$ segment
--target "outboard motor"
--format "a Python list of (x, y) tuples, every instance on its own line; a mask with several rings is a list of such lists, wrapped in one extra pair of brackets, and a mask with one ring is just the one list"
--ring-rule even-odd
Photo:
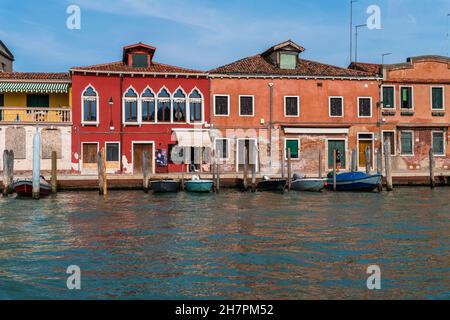
[(271, 177), (265, 176), (263, 178), (264, 181), (268, 181), (272, 179), (269, 178)]
[(298, 173), (295, 173), (293, 176), (294, 181), (296, 180), (300, 180), (305, 178), (305, 176)]

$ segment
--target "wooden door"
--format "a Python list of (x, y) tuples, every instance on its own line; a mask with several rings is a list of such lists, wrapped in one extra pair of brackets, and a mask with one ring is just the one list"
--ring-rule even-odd
[(97, 165), (98, 157), (98, 147), (97, 143), (84, 143), (82, 149), (83, 155), (82, 159), (83, 163), (83, 168), (86, 169), (96, 169)]
[(142, 174), (143, 151), (147, 151), (149, 156), (149, 161), (150, 165), (149, 170), (150, 173), (153, 173), (153, 145), (151, 144), (134, 144), (133, 147), (133, 174)]
[(366, 167), (366, 148), (368, 147), (370, 148), (371, 160), (371, 164), (373, 161), (373, 154), (372, 141), (359, 141), (359, 167), (364, 168)]
[(341, 167), (342, 169), (346, 168), (346, 142), (343, 140), (328, 140), (328, 166), (331, 170), (333, 168), (334, 154), (334, 150), (338, 150), (340, 154), (341, 160)]

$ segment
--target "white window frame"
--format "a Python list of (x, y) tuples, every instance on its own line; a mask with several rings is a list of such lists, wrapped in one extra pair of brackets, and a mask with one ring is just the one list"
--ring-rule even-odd
[[(412, 130), (401, 130), (400, 133), (399, 137), (400, 151), (400, 155), (403, 157), (414, 157), (415, 155), (415, 140), (414, 131)], [(412, 147), (412, 154), (404, 154), (402, 148), (402, 134), (405, 133), (411, 133)]]
[[(141, 105), (138, 92), (133, 86), (129, 86), (124, 92), (122, 96), (122, 123), (126, 126), (139, 126), (142, 124), (141, 119)], [(126, 111), (125, 113), (126, 102), (136, 101), (137, 113), (137, 121), (135, 122), (127, 122), (126, 119)], [(129, 98), (125, 97), (125, 96), (129, 90), (133, 90), (136, 95), (136, 98)]]
[[(284, 116), (287, 118), (296, 118), (300, 117), (300, 96), (284, 96)], [(287, 105), (287, 98), (296, 98), (297, 100), (297, 115), (287, 115), (286, 109)]]
[[(99, 107), (100, 103), (100, 96), (98, 92), (92, 84), (90, 84), (86, 86), (82, 92), (81, 97), (81, 123), (83, 127), (86, 126), (95, 126), (99, 127), (100, 121), (100, 111)], [(93, 90), (96, 94), (96, 113), (97, 119), (94, 123), (94, 121), (85, 121), (84, 118), (84, 103), (85, 99), (84, 94), (88, 88), (92, 88)]]
[[(436, 131), (436, 130), (431, 132), (431, 145), (433, 152), (434, 156), (437, 157), (445, 157), (446, 155), (446, 135), (444, 131)], [(441, 154), (434, 153), (434, 134), (437, 133), (442, 134), (443, 142), (443, 153)]]
[(223, 157), (223, 155), (222, 154), (219, 158), (219, 160), (226, 161), (230, 160), (231, 156), (231, 139), (229, 138), (215, 138), (214, 141), (214, 149), (217, 155), (217, 140), (222, 140), (226, 141), (227, 149), (227, 157)]
[[(329, 96), (329, 117), (332, 118), (344, 118), (345, 114), (345, 106), (344, 97), (342, 96)], [(331, 115), (331, 100), (333, 99), (341, 99), (342, 101), (342, 115), (340, 116), (335, 116)]]
[[(163, 86), (158, 92), (156, 96), (155, 113), (155, 123), (166, 124), (171, 124), (173, 119), (173, 95), (171, 91), (165, 86)], [(166, 101), (164, 100), (169, 99), (170, 107), (170, 120), (168, 121), (159, 121), (158, 118), (158, 105), (160, 101)], [(165, 88), (169, 95), (169, 98), (159, 98), (159, 96)]]
[[(151, 87), (147, 86), (142, 92), (139, 96), (140, 98), (140, 106), (139, 110), (140, 114), (139, 121), (141, 124), (152, 124), (156, 123), (157, 119), (157, 95), (156, 95), (154, 90)], [(142, 112), (143, 102), (154, 102), (155, 106), (154, 105), (155, 111), (154, 109), (155, 115), (155, 120), (153, 121), (143, 121), (142, 117), (143, 113)], [(150, 90), (154, 96), (154, 98), (143, 97), (143, 94), (148, 90)]]
[[(187, 112), (186, 110), (187, 122), (188, 124), (201, 125), (205, 124), (205, 102), (204, 95), (200, 89), (196, 87), (194, 87), (187, 96)], [(201, 102), (201, 121), (196, 122), (198, 121), (191, 122), (191, 113), (190, 115), (191, 107), (191, 103), (195, 103), (196, 102)], [(190, 97), (194, 91), (196, 91), (200, 94), (201, 98), (199, 101), (196, 99), (191, 99)]]
[[(400, 110), (403, 111), (414, 111), (415, 109), (414, 90), (414, 86), (410, 85), (403, 85), (399, 87), (399, 102)], [(411, 100), (412, 108), (410, 109), (406, 109), (402, 107), (402, 89), (404, 88), (411, 88)]]
[[(253, 95), (239, 95), (239, 116), (242, 117), (254, 117), (255, 115), (255, 96)], [(252, 115), (242, 115), (241, 112), (241, 98), (252, 98)]]
[[(213, 97), (213, 104), (214, 116), (217, 117), (229, 117), (230, 115), (230, 95), (224, 94), (214, 94)], [(216, 97), (227, 97), (227, 114), (217, 114), (216, 111)]]
[[(373, 116), (373, 101), (372, 97), (358, 97), (357, 100), (357, 110), (358, 118), (372, 118)], [(370, 116), (361, 116), (360, 113), (360, 100), (362, 99), (370, 99)]]
[[(395, 111), (397, 108), (396, 90), (396, 86), (394, 85), (382, 85), (381, 88), (381, 97), (383, 101), (382, 106), (382, 110), (389, 111)], [(384, 105), (384, 98), (383, 89), (386, 88), (393, 88), (393, 100), (394, 106), (391, 108), (386, 108)]]
[[(384, 137), (384, 133), (393, 133), (394, 135), (394, 154), (391, 156), (397, 156), (397, 141), (396, 137), (397, 133), (396, 130), (382, 130), (381, 135), (382, 142), (381, 140), (381, 142), (384, 147), (384, 144), (385, 141)], [(383, 146), (382, 148), (382, 152), (384, 155), (384, 148)]]
[[(431, 86), (430, 89), (430, 107), (432, 112), (443, 112), (446, 110), (445, 101), (445, 86)], [(438, 88), (442, 89), (443, 99), (443, 108), (441, 109), (434, 109), (433, 106), (433, 89), (435, 89)]]
[(120, 141), (105, 141), (105, 160), (108, 162), (116, 162), (114, 161), (107, 161), (106, 158), (107, 145), (110, 144), (118, 144), (119, 150), (118, 149), (119, 154), (119, 158), (118, 162), (120, 162), (121, 156), (121, 145)]
[[(188, 103), (188, 96), (186, 91), (180, 86), (171, 94), (171, 123), (176, 124), (180, 124), (187, 123), (187, 117), (188, 111), (187, 113)], [(180, 90), (181, 90), (185, 96), (184, 102), (185, 104), (185, 113), (186, 121), (184, 122), (175, 122), (174, 117), (174, 112), (176, 100), (182, 101), (184, 99), (180, 98), (176, 98), (175, 95), (179, 89)], [(168, 91), (169, 93), (171, 92), (169, 91)]]
[(301, 152), (301, 140), (298, 136), (298, 138), (293, 138), (285, 137), (284, 140), (284, 148), (283, 153), (286, 161), (287, 159), (288, 161), (288, 155), (286, 151), (287, 147), (287, 141), (295, 141), (295, 139), (298, 143), (298, 157), (296, 158), (291, 157), (291, 160), (300, 160), (301, 158), (300, 154)]

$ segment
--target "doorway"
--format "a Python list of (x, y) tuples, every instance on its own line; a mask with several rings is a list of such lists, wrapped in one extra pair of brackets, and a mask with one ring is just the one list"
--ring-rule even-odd
[(153, 173), (154, 171), (154, 163), (153, 158), (154, 160), (153, 151), (153, 143), (133, 143), (133, 173), (134, 175), (138, 175), (143, 173), (142, 168), (143, 156), (143, 152), (146, 151), (148, 152), (149, 162), (150, 166), (149, 167), (149, 173)]
[(328, 140), (328, 168), (331, 169), (333, 168), (334, 156), (334, 150), (338, 151), (340, 155), (341, 164), (341, 168), (344, 169), (346, 168), (346, 140), (339, 140), (335, 139), (337, 140)]
[(365, 168), (366, 166), (366, 149), (369, 148), (370, 152), (370, 160), (371, 168), (373, 168), (374, 158), (374, 148), (373, 140), (374, 136), (373, 133), (365, 133), (363, 134), (358, 134), (358, 164), (360, 168)]
[(250, 138), (248, 139), (237, 139), (237, 147), (236, 149), (237, 155), (236, 159), (238, 159), (237, 172), (243, 172), (244, 170), (245, 158), (248, 162), (248, 171), (250, 172), (253, 165), (256, 166), (256, 173), (258, 170), (258, 153), (257, 138)]

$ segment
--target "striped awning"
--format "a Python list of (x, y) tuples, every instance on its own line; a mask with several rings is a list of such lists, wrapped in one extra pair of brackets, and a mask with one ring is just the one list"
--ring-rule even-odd
[(30, 82), (0, 82), (0, 92), (13, 92), (36, 93), (68, 93), (69, 85), (68, 83), (62, 83)]

